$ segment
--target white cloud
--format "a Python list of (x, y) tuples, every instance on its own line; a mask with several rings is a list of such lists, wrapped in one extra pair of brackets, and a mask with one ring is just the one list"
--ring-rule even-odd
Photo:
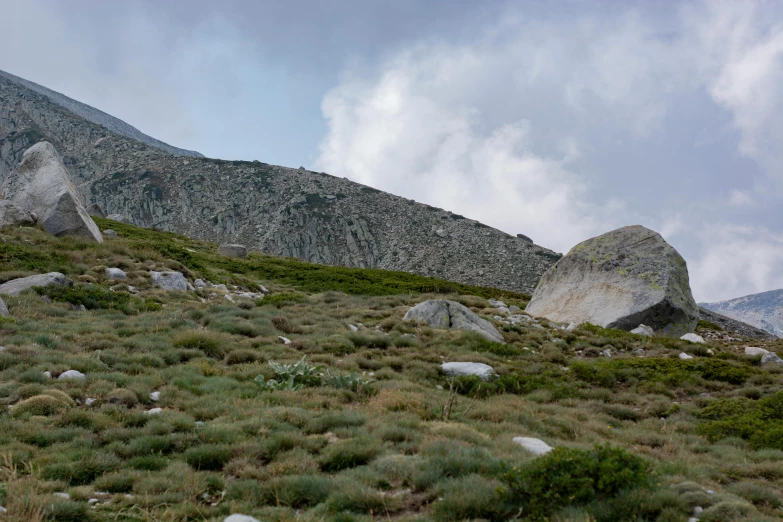
[(729, 205), (736, 207), (740, 207), (745, 206), (752, 205), (754, 201), (752, 196), (746, 191), (738, 190), (732, 190), (729, 196)]

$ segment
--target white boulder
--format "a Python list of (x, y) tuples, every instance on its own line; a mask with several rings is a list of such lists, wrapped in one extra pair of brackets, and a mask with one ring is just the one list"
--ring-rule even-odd
[(553, 448), (543, 441), (537, 438), (523, 437), (514, 437), (513, 442), (521, 446), (533, 454), (538, 456), (546, 454), (553, 450)]
[(699, 335), (694, 333), (688, 333), (686, 334), (681, 336), (680, 339), (694, 343), (703, 344), (705, 344), (705, 340)]
[(19, 295), (23, 291), (36, 286), (44, 287), (52, 285), (57, 286), (64, 286), (73, 287), (73, 282), (61, 273), (57, 272), (40, 274), (12, 280), (0, 285), (0, 294), (15, 296)]
[(25, 211), (12, 201), (6, 200), (0, 200), (0, 226), (29, 226), (34, 225), (35, 221), (29, 212)]
[(654, 337), (654, 332), (652, 328), (641, 323), (638, 327), (630, 331), (630, 333), (641, 335), (649, 337)]
[(118, 268), (105, 268), (105, 274), (107, 278), (122, 280), (127, 279), (127, 274), (122, 270)]
[(689, 360), (694, 358), (694, 357), (684, 352), (681, 352), (678, 356), (680, 360)]
[(173, 271), (167, 271), (163, 272), (151, 271), (150, 274), (152, 278), (152, 282), (154, 286), (157, 286), (165, 290), (173, 290), (188, 291), (188, 283), (184, 276), (181, 272)]
[(224, 519), (224, 522), (261, 522), (261, 521), (251, 516), (246, 515), (242, 514), (233, 514)]
[(76, 370), (68, 370), (58, 375), (58, 380), (65, 380), (70, 379), (83, 380), (87, 377), (82, 373)]
[(484, 380), (487, 380), (496, 375), (493, 367), (482, 363), (468, 362), (449, 362), (441, 364), (441, 368), (445, 374), (452, 376), (477, 376)]
[(770, 353), (768, 350), (758, 347), (745, 347), (744, 351), (745, 355), (752, 356), (762, 356), (766, 355)]

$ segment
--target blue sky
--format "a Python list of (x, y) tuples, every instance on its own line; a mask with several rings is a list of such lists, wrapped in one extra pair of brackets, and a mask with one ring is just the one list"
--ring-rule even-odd
[(0, 68), (39, 83), (108, 112), (169, 143), (225, 159), (249, 159), (321, 170), (466, 215), (511, 233), (523, 232), (542, 245), (564, 252), (582, 240), (620, 226), (639, 223), (659, 231), (688, 261), (695, 298), (712, 301), (783, 287), (783, 19), (783, 4), (772, 2), (601, 2), (337, 1), (122, 2), (31, 0), (5, 5), (0, 27), (7, 42), (26, 42), (0, 54)]

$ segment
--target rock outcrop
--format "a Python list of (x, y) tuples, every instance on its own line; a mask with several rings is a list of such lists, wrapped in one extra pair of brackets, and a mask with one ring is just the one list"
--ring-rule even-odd
[(173, 271), (161, 272), (151, 271), (150, 273), (153, 285), (161, 288), (165, 290), (171, 290), (188, 291), (188, 283), (184, 276), (181, 272)]
[(503, 337), (491, 323), (477, 315), (464, 305), (453, 301), (445, 300), (428, 300), (417, 305), (408, 310), (403, 319), (407, 321), (422, 321), (434, 328), (447, 329), (452, 328), (473, 331), (494, 342), (504, 343)]
[(441, 364), (441, 369), (446, 375), (453, 376), (476, 376), (484, 380), (488, 380), (496, 375), (494, 369), (490, 366), (484, 363), (466, 362), (450, 362)]
[(73, 282), (60, 272), (53, 272), (52, 273), (40, 274), (12, 280), (0, 285), (0, 294), (14, 296), (18, 295), (25, 290), (36, 286), (44, 287), (52, 285), (73, 287)]
[(552, 251), (450, 211), (389, 194), (327, 173), (282, 167), (254, 161), (228, 161), (171, 154), (164, 147), (139, 141), (132, 134), (113, 131), (112, 122), (92, 117), (79, 106), (49, 92), (34, 89), (20, 79), (0, 74), (0, 183), (15, 166), (26, 148), (43, 139), (53, 143), (88, 205), (98, 204), (109, 219), (125, 220), (135, 225), (166, 230), (217, 243), (245, 244), (249, 250), (323, 264), (402, 271), (475, 285), (487, 286), (531, 293), (543, 273), (561, 256)]
[(690, 289), (687, 267), (683, 257), (656, 232), (637, 225), (622, 228), (580, 243), (545, 273), (538, 285), (526, 310), (529, 314), (564, 323), (580, 323), (587, 322), (605, 327), (630, 330), (643, 323), (660, 334), (677, 337), (693, 331), (699, 319), (699, 312)]
[(102, 244), (103, 239), (99, 229), (87, 212), (67, 170), (60, 159), (54, 147), (49, 142), (39, 142), (25, 151), (20, 165), (10, 173), (3, 186), (4, 197), (17, 205), (25, 212), (35, 215), (37, 221), (48, 232), (56, 236), (74, 236), (92, 240)]
[(0, 226), (29, 226), (34, 225), (35, 221), (31, 215), (20, 208), (19, 206), (12, 202), (7, 200), (0, 200)]

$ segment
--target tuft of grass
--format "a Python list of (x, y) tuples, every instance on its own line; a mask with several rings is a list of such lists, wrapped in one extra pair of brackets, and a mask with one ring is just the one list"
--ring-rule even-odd
[(205, 330), (189, 330), (180, 333), (174, 337), (172, 344), (176, 347), (201, 350), (207, 357), (222, 358), (225, 353), (225, 339), (216, 333)]
[(335, 472), (354, 467), (366, 465), (381, 453), (381, 448), (377, 441), (370, 439), (361, 438), (337, 442), (326, 447), (321, 455), (320, 466), (323, 471), (330, 472)]
[(193, 447), (185, 451), (184, 455), (186, 462), (194, 468), (199, 470), (220, 471), (223, 467), (232, 457), (232, 447), (226, 444), (206, 444)]

